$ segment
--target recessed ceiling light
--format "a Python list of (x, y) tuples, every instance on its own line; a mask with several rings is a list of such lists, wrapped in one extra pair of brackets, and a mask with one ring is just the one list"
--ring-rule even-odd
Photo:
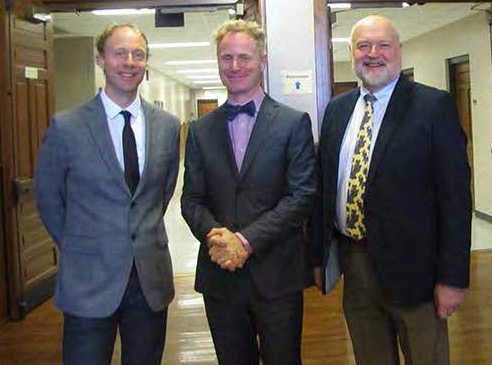
[(351, 8), (351, 4), (349, 3), (328, 3), (327, 5), (332, 9), (349, 9)]
[(211, 69), (190, 69), (178, 70), (175, 72), (180, 73), (191, 73), (189, 74), (198, 73), (209, 73), (211, 72), (218, 73), (218, 69), (217, 68), (213, 68)]
[(198, 75), (194, 76), (186, 76), (187, 79), (217, 79), (218, 77), (218, 75)]
[(164, 63), (167, 65), (178, 65), (197, 64), (202, 64), (213, 63), (217, 63), (217, 60), (181, 60), (177, 61), (165, 61)]
[(197, 47), (210, 46), (211, 42), (182, 42), (180, 43), (157, 43), (149, 44), (149, 48), (153, 49), (158, 48), (174, 48), (193, 47)]
[(103, 16), (126, 15), (138, 15), (153, 14), (155, 13), (155, 9), (150, 9), (144, 8), (142, 9), (116, 9), (98, 10), (91, 11), (94, 15)]
[(350, 43), (350, 38), (348, 37), (341, 37), (339, 38), (335, 37), (331, 39), (331, 42), (334, 43)]
[(219, 79), (215, 80), (207, 80), (193, 81), (194, 84), (210, 84), (219, 83), (222, 81)]

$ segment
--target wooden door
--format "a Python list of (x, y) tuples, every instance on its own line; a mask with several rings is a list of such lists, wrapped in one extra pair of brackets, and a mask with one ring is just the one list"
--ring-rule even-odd
[(450, 71), (451, 91), (455, 99), (462, 127), (467, 137), (467, 148), (468, 160), (472, 171), (471, 178), (472, 200), (474, 203), (473, 156), (473, 140), (472, 127), (471, 104), (471, 94), (470, 71), (470, 67), (468, 57), (460, 57), (454, 60), (450, 60)]
[[(3, 127), (0, 130), (0, 152), (1, 156), (0, 161), (0, 324), (6, 321), (8, 317), (8, 295), (7, 272), (7, 243), (3, 226), (5, 210), (5, 206), (3, 196), (3, 186), (2, 184), (4, 172), (4, 158), (8, 153), (3, 142), (7, 135), (3, 133)], [(3, 3), (0, 3), (0, 41), (3, 45), (0, 48), (0, 126), (8, 123), (10, 115), (10, 108), (7, 97), (9, 81), (6, 75), (8, 75), (8, 61), (9, 57), (8, 46), (8, 16)]]
[(358, 86), (357, 82), (336, 82), (334, 83), (333, 94), (334, 96), (347, 92), (358, 87)]
[(37, 152), (53, 111), (52, 68), (52, 25), (43, 23), (33, 23), (24, 19), (22, 14), (11, 14), (10, 20), (11, 109), (12, 113), (10, 129), (10, 166), (9, 177), (12, 195), (8, 197), (10, 209), (7, 213), (7, 223), (10, 233), (9, 241), (10, 247), (9, 254), (11, 280), (9, 281), (11, 298), (10, 303), (14, 316), (22, 317), (23, 313), (53, 294), (54, 282), (58, 258), (54, 244), (44, 228), (37, 211), (34, 190), (34, 174)]
[(218, 107), (218, 100), (216, 99), (201, 99), (197, 100), (197, 112), (198, 118), (200, 118)]

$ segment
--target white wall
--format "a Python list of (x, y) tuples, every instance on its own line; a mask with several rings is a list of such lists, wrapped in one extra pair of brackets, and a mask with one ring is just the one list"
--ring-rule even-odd
[[(492, 249), (492, 158), (490, 149), (492, 145), (492, 69), (490, 36), (489, 29), (484, 13), (478, 13), (413, 39), (403, 44), (403, 68), (413, 68), (415, 81), (430, 85), (439, 88), (449, 90), (446, 59), (468, 54), (470, 62), (470, 68), (472, 108), (474, 176), (475, 206), (478, 213), (474, 213), (472, 225), (472, 249)], [(335, 81), (355, 81), (351, 67), (349, 62), (335, 62)]]
[[(314, 24), (314, 13), (313, 0), (266, 0), (266, 30), (268, 42), (267, 46), (268, 60), (267, 64), (269, 93), (273, 98), (294, 108), (308, 112), (311, 118), (313, 134), (317, 142), (318, 136), (318, 121), (316, 100), (315, 69)], [(311, 71), (313, 79), (312, 94), (284, 94), (283, 87), (282, 71), (298, 72)]]
[(475, 208), (478, 212), (486, 213), (490, 218), (480, 214), (475, 214), (473, 222), (473, 249), (492, 248), (492, 158), (490, 150), (492, 143), (492, 68), (490, 34), (488, 25), (484, 13), (481, 12), (414, 39), (403, 44), (403, 68), (414, 67), (414, 76), (416, 81), (443, 89), (449, 90), (446, 59), (469, 54), (472, 109), (472, 133), (473, 145)]

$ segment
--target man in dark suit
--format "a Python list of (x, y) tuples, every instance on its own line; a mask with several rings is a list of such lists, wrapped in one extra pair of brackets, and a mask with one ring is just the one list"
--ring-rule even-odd
[(164, 347), (168, 304), (174, 296), (172, 268), (163, 216), (175, 187), (178, 168), (179, 124), (177, 119), (145, 102), (138, 94), (138, 87), (145, 75), (149, 44), (145, 35), (132, 25), (115, 25), (105, 30), (97, 40), (97, 62), (104, 72), (107, 84), (100, 94), (85, 104), (54, 117), (40, 149), (36, 178), (36, 189), (39, 212), (46, 227), (60, 249), (61, 259), (58, 270), (55, 302), (64, 314), (63, 355), (64, 364), (110, 364), (117, 328), (121, 335), (123, 364), (160, 364)]
[(351, 36), (351, 49), (354, 69), (363, 86), (333, 99), (327, 107), (320, 138), (318, 161), (319, 173), (318, 190), (319, 194), (313, 219), (311, 243), (317, 285), (323, 289), (323, 277), (329, 246), (338, 242), (339, 261), (344, 277), (343, 305), (357, 363), (374, 365), (399, 364), (397, 339), (408, 364), (448, 364), (448, 340), (446, 320), (461, 304), (469, 279), (470, 224), (471, 220), (470, 175), (465, 147), (466, 143), (453, 100), (447, 92), (408, 81), (401, 76), (401, 46), (397, 32), (387, 18), (371, 15), (355, 24)]
[(263, 92), (261, 85), (261, 74), (266, 62), (264, 32), (256, 23), (239, 20), (224, 23), (216, 32), (217, 51), (220, 77), (228, 92), (228, 100), (225, 104), (191, 125), (187, 141), (184, 184), (182, 200), (182, 213), (196, 238), (201, 242), (198, 259), (195, 288), (204, 295), (205, 307), (219, 363), (229, 365), (258, 364), (260, 357), (264, 364), (301, 364), (300, 354), (305, 268), (302, 235), (302, 222), (311, 210), (315, 193), (314, 150), (310, 119), (308, 115), (276, 102)]

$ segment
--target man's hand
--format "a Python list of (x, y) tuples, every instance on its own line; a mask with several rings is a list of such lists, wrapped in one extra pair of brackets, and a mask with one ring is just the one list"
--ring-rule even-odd
[(444, 285), (437, 284), (434, 292), (435, 304), (438, 317), (442, 318), (446, 318), (450, 316), (457, 310), (458, 310), (462, 303), (464, 298), (465, 289), (457, 288)]
[(314, 279), (315, 284), (317, 288), (321, 291), (322, 291), (323, 279), (322, 272), (322, 268), (320, 267), (314, 267), (313, 271)]
[(207, 244), (209, 248), (209, 254), (212, 261), (218, 264), (221, 268), (233, 271), (237, 268), (241, 268), (244, 264), (249, 255), (240, 239), (232, 232), (228, 229), (223, 227), (224, 228), (213, 228), (207, 235)]

